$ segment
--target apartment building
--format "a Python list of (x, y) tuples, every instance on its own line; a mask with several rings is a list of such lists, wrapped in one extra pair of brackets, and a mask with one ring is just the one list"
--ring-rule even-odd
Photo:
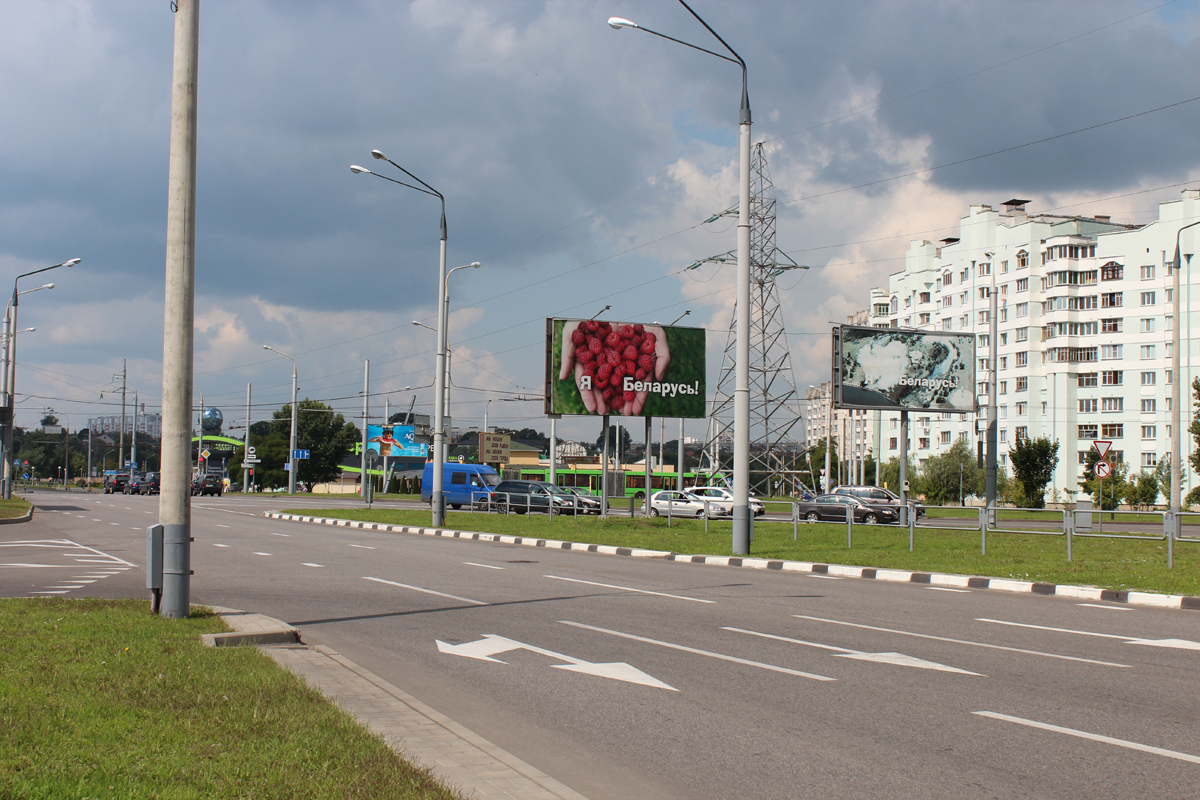
[[(974, 204), (960, 221), (959, 236), (938, 242), (914, 241), (907, 250), (904, 270), (889, 277), (888, 287), (871, 290), (871, 324), (884, 327), (963, 331), (977, 334), (977, 392), (985, 403), (989, 380), (996, 380), (1000, 465), (1007, 465), (1007, 451), (1018, 438), (1044, 436), (1060, 441), (1059, 464), (1048, 491), (1076, 493), (1086, 454), (1096, 439), (1113, 441), (1112, 452), (1134, 470), (1152, 469), (1169, 449), (1172, 424), (1183, 424), (1185, 456), (1195, 448), (1185, 434), (1191, 418), (1190, 385), (1197, 362), (1193, 333), (1200, 333), (1200, 275), (1193, 275), (1192, 256), (1200, 245), (1199, 227), (1179, 233), (1182, 227), (1200, 219), (1200, 190), (1184, 190), (1180, 199), (1160, 204), (1158, 221), (1143, 225), (1120, 224), (1105, 216), (1086, 217), (1028, 213), (1025, 200), (1009, 200), (1000, 209)], [(976, 415), (910, 413), (909, 451), (919, 466), (960, 439), (977, 446)], [(1172, 263), (1178, 234), (1181, 242), (1182, 376), (1178, 376), (1172, 345)], [(899, 414), (883, 413), (872, 447), (883, 460), (899, 454)], [(989, 341), (990, 291), (997, 292), (997, 342)], [(1182, 378), (1180, 410), (1171, 409), (1172, 381)]]
[[(162, 419), (160, 413), (142, 413), (135, 414), (127, 414), (124, 418), (124, 430), (125, 434), (131, 434), (136, 420), (137, 429), (139, 433), (147, 435), (153, 438), (161, 438), (162, 432)], [(92, 418), (87, 419), (87, 428), (95, 433), (121, 433), (121, 415), (111, 415)]]

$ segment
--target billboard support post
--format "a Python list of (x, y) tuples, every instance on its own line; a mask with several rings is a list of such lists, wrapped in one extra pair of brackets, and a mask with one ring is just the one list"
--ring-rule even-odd
[(608, 487), (609, 465), (609, 416), (605, 413), (602, 417), (602, 453), (601, 476), (601, 511), (600, 515), (603, 520), (608, 518)]
[(644, 499), (646, 516), (649, 516), (650, 502), (653, 475), (651, 453), (652, 418), (648, 415), (645, 419), (645, 495)]
[(899, 511), (899, 524), (906, 524), (909, 511), (908, 496), (908, 476), (907, 472), (908, 460), (909, 425), (908, 411), (900, 411), (900, 441), (899, 484), (901, 503)]
[(679, 435), (677, 443), (677, 484), (676, 488), (679, 492), (684, 490), (684, 418), (679, 418)]
[(555, 415), (550, 415), (550, 441), (549, 464), (549, 479), (550, 483), (557, 485), (557, 437), (556, 424), (558, 417)]

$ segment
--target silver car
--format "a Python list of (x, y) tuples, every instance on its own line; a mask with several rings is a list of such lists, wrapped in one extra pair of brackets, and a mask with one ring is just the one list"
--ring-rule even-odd
[[(732, 507), (734, 499), (732, 491), (725, 487), (713, 486), (695, 487), (684, 490), (689, 494), (701, 500), (706, 499), (725, 502)], [(758, 517), (765, 513), (765, 508), (762, 502), (752, 496), (749, 500), (749, 506), (754, 516)]]

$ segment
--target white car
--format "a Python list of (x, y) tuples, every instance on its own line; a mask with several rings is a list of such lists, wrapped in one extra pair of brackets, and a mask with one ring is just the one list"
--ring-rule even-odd
[[(727, 503), (732, 507), (734, 499), (732, 491), (727, 488), (718, 486), (709, 486), (705, 487), (695, 487), (684, 490), (689, 494), (699, 499), (719, 500)], [(750, 508), (755, 517), (762, 516), (765, 512), (764, 504), (756, 498), (750, 497), (749, 502)]]
[[(686, 517), (701, 517), (705, 516), (706, 504), (703, 499), (692, 496), (685, 492), (673, 491), (660, 491), (651, 496), (648, 513), (652, 517), (665, 516)], [(707, 506), (709, 516), (730, 516), (732, 512), (732, 503), (717, 499), (710, 499)]]

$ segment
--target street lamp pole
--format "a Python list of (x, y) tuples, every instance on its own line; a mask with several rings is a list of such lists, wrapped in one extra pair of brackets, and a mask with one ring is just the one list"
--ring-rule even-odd
[(1168, 566), (1173, 567), (1173, 540), (1178, 536), (1181, 507), (1181, 424), (1185, 417), (1181, 404), (1182, 396), (1180, 386), (1184, 378), (1182, 366), (1185, 360), (1181, 354), (1181, 331), (1183, 322), (1180, 315), (1181, 305), (1181, 251), (1180, 238), (1183, 231), (1200, 224), (1200, 222), (1194, 222), (1180, 228), (1177, 233), (1175, 250), (1172, 266), (1173, 279), (1172, 284), (1172, 358), (1171, 417), (1170, 512), (1171, 522), (1168, 534)]
[(629, 20), (613, 17), (607, 23), (615, 29), (634, 28), (736, 64), (742, 69), (742, 91), (739, 118), (739, 204), (737, 254), (737, 287), (735, 323), (736, 340), (734, 411), (734, 485), (732, 551), (735, 555), (749, 554), (752, 517), (749, 508), (750, 424), (749, 371), (751, 272), (750, 261), (750, 190), (751, 110), (749, 105), (747, 68), (744, 61), (684, 0), (680, 0), (681, 5), (709, 31), (734, 58), (714, 52), (637, 25)]
[(292, 389), (291, 418), (288, 463), (289, 476), (288, 481), (289, 489), (289, 495), (295, 495), (296, 473), (296, 460), (294, 456), (297, 445), (297, 366), (294, 358), (267, 345), (263, 345), (263, 349), (280, 354), (293, 362)]

